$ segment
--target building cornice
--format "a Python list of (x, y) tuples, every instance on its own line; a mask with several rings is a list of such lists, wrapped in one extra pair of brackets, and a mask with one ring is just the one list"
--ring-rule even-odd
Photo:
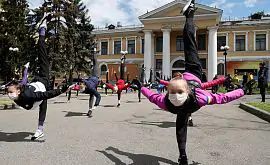
[[(172, 17), (167, 17), (151, 18), (141, 19), (140, 21), (143, 23), (153, 23), (168, 22), (172, 22), (185, 21), (186, 19), (186, 17), (184, 16), (174, 16)], [(220, 14), (216, 13), (217, 14), (208, 14), (196, 15), (194, 16), (195, 20), (201, 20), (212, 19), (216, 19), (220, 17)]]

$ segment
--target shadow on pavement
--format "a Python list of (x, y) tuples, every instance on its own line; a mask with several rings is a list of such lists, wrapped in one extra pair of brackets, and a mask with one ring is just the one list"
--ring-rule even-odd
[(31, 135), (33, 135), (33, 133), (29, 132), (20, 132), (12, 133), (0, 132), (0, 142), (37, 142), (42, 143), (46, 141), (44, 140), (37, 140), (33, 141), (30, 139), (25, 139)]
[(101, 107), (109, 108), (113, 108), (118, 106), (116, 105), (101, 105)]
[(77, 112), (65, 111), (61, 111), (66, 113), (65, 117), (70, 117), (83, 116), (87, 116), (87, 113)]
[(171, 128), (176, 127), (176, 126), (175, 122), (165, 122), (167, 121), (161, 122), (154, 122), (142, 121), (139, 123), (131, 123), (131, 124), (146, 125), (156, 126), (162, 128)]
[(53, 102), (53, 104), (66, 104), (68, 102), (66, 101), (57, 101)]
[(77, 100), (85, 100), (89, 101), (89, 98), (81, 98), (79, 99)]
[(126, 103), (139, 103), (139, 101), (126, 101)]
[(198, 124), (198, 128), (199, 127), (203, 129), (214, 129), (215, 131), (220, 130), (228, 129), (237, 130), (243, 130), (258, 131), (266, 131), (266, 132), (270, 131), (270, 130), (269, 126), (265, 126), (264, 128), (257, 127), (259, 128), (242, 127), (232, 126), (223, 126), (207, 124)]
[(127, 164), (123, 162), (118, 158), (112, 154), (108, 153), (108, 151), (114, 152), (114, 153), (119, 155), (126, 156), (134, 162), (129, 165), (150, 165), (160, 165), (160, 163), (166, 163), (172, 165), (177, 165), (177, 163), (167, 159), (155, 156), (143, 154), (136, 154), (122, 151), (116, 148), (112, 147), (109, 147), (104, 150), (106, 151), (102, 151), (96, 150), (96, 151), (101, 153), (103, 154), (109, 159), (117, 165), (125, 165)]
[(266, 122), (254, 121), (250, 120), (246, 120), (239, 118), (233, 118), (229, 117), (217, 116), (209, 113), (203, 112), (201, 110), (200, 114), (196, 114), (196, 116), (210, 116), (215, 118), (224, 119), (233, 120), (245, 122), (257, 123), (269, 125), (269, 123), (265, 121)]

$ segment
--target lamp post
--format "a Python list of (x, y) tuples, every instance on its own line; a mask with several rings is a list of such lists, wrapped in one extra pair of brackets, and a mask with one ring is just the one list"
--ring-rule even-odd
[(10, 46), (9, 51), (13, 53), (11, 53), (12, 55), (12, 60), (13, 66), (11, 67), (12, 71), (12, 74), (16, 75), (15, 71), (16, 73), (15, 69), (17, 67), (13, 65), (16, 65), (15, 59), (17, 58), (15, 57), (14, 56), (13, 52), (19, 52), (19, 50), (16, 46), (15, 48), (11, 47)]
[(220, 49), (225, 52), (223, 54), (225, 58), (225, 72), (224, 70), (225, 77), (227, 74), (227, 57), (226, 59), (227, 55), (227, 51), (229, 50), (229, 46), (225, 45), (226, 46), (221, 46), (221, 48)]

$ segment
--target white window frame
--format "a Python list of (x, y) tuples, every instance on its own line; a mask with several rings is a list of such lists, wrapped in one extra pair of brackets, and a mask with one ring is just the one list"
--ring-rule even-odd
[(107, 54), (108, 56), (110, 52), (109, 51), (110, 45), (109, 47), (110, 43), (109, 41), (111, 40), (108, 38), (100, 38), (99, 41), (99, 48), (100, 52), (99, 50), (99, 55), (101, 55), (101, 44), (102, 42), (106, 42), (107, 39), (108, 45), (107, 50)]
[(122, 46), (123, 42), (122, 41), (123, 37), (116, 37), (112, 38), (112, 54), (115, 55), (114, 50), (114, 41), (118, 41), (119, 38), (121, 42), (121, 52), (122, 50)]
[(245, 33), (245, 46), (245, 51), (248, 51), (248, 35), (249, 31), (233, 31), (234, 35), (234, 51), (236, 51), (236, 36), (239, 35), (244, 35), (243, 33)]
[[(136, 52), (137, 46), (137, 36), (130, 36), (126, 37), (126, 51), (128, 51), (128, 41), (131, 40), (135, 40), (135, 50), (134, 55), (137, 54), (137, 50)], [(129, 51), (128, 54), (130, 54)], [(135, 39), (132, 39), (133, 38)]]
[(254, 51), (256, 51), (256, 35), (259, 34), (266, 34), (266, 50), (264, 51), (268, 51), (268, 43), (269, 31), (259, 30), (255, 30), (253, 31), (254, 33)]

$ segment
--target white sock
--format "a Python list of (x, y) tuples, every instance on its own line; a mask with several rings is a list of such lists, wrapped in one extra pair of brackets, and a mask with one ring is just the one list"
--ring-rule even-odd
[(193, 117), (189, 116), (188, 120), (192, 120), (192, 118)]
[(43, 129), (44, 127), (40, 125), (38, 125), (38, 130), (42, 131), (43, 133)]
[(118, 100), (118, 104), (120, 104), (120, 100)]

